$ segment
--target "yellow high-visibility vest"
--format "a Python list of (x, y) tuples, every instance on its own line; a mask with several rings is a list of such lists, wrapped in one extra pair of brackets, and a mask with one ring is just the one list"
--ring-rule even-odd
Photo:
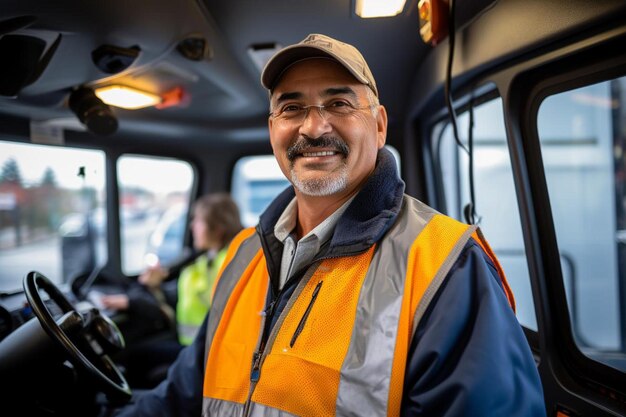
[(212, 291), (218, 272), (226, 256), (227, 249), (225, 248), (218, 252), (210, 263), (206, 255), (202, 255), (197, 258), (194, 263), (184, 268), (181, 272), (178, 279), (178, 298), (176, 308), (176, 318), (179, 342), (184, 345), (189, 345), (193, 340), (208, 311), (211, 307)]

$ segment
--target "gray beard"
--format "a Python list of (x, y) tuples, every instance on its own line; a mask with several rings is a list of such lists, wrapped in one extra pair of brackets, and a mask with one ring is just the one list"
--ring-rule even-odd
[(344, 164), (342, 168), (338, 172), (331, 176), (319, 179), (300, 180), (292, 167), (291, 172), (291, 180), (295, 188), (305, 195), (312, 196), (328, 196), (345, 190), (347, 186), (348, 173), (347, 166)]

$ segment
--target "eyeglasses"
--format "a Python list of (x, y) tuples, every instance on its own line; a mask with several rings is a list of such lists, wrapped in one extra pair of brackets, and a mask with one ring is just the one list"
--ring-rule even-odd
[(366, 106), (356, 106), (347, 101), (334, 101), (325, 105), (312, 105), (288, 104), (268, 114), (276, 120), (282, 122), (294, 124), (301, 124), (307, 117), (311, 108), (317, 108), (320, 115), (324, 120), (328, 121), (334, 118), (338, 119), (347, 117), (360, 110), (370, 109), (376, 106), (371, 104)]

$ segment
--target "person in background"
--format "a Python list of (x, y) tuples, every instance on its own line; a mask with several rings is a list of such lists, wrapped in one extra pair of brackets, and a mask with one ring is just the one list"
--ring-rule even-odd
[(260, 79), (269, 92), (269, 139), (279, 165), (293, 186), (281, 193), (262, 214), (256, 228), (246, 229), (233, 239), (214, 294), (213, 306), (194, 342), (181, 352), (162, 384), (139, 395), (117, 415), (127, 417), (187, 416), (334, 416), (545, 417), (542, 385), (533, 356), (514, 312), (514, 299), (502, 268), (477, 226), (465, 224), (442, 214), (405, 193), (393, 156), (384, 146), (387, 134), (387, 116), (375, 80), (362, 54), (353, 46), (321, 34), (311, 34), (301, 42), (279, 50), (267, 63)]
[(102, 305), (109, 310), (124, 311), (135, 311), (148, 308), (154, 310), (155, 304), (164, 316), (168, 317), (171, 323), (175, 323), (176, 333), (170, 337), (161, 337), (154, 340), (149, 339), (134, 346), (126, 352), (122, 361), (128, 372), (128, 378), (131, 385), (142, 387), (154, 385), (164, 374), (164, 370), (175, 359), (182, 347), (191, 343), (211, 306), (213, 286), (226, 255), (229, 243), (242, 228), (238, 207), (228, 193), (215, 193), (203, 196), (194, 203), (192, 211), (191, 229), (196, 256), (191, 257), (191, 263), (183, 267), (178, 274), (175, 297), (168, 297), (167, 292), (163, 290), (163, 283), (175, 278), (170, 270), (158, 264), (147, 269), (137, 279), (144, 291), (135, 291), (128, 294), (116, 294), (106, 295), (101, 298)]

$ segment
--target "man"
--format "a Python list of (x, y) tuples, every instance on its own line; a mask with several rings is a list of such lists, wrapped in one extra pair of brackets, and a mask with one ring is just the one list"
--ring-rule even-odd
[(256, 230), (247, 229), (234, 239), (216, 288), (213, 306), (202, 332), (178, 358), (165, 382), (140, 398), (126, 415), (175, 416), (348, 416), (545, 416), (541, 386), (534, 360), (513, 311), (513, 298), (498, 262), (477, 229), (448, 218), (405, 194), (392, 156), (384, 148), (387, 125), (386, 109), (378, 103), (378, 89), (365, 60), (354, 47), (317, 33), (277, 53), (265, 67), (261, 82), (270, 92), (269, 132), (275, 158), (294, 186), (277, 197), (262, 216)]

